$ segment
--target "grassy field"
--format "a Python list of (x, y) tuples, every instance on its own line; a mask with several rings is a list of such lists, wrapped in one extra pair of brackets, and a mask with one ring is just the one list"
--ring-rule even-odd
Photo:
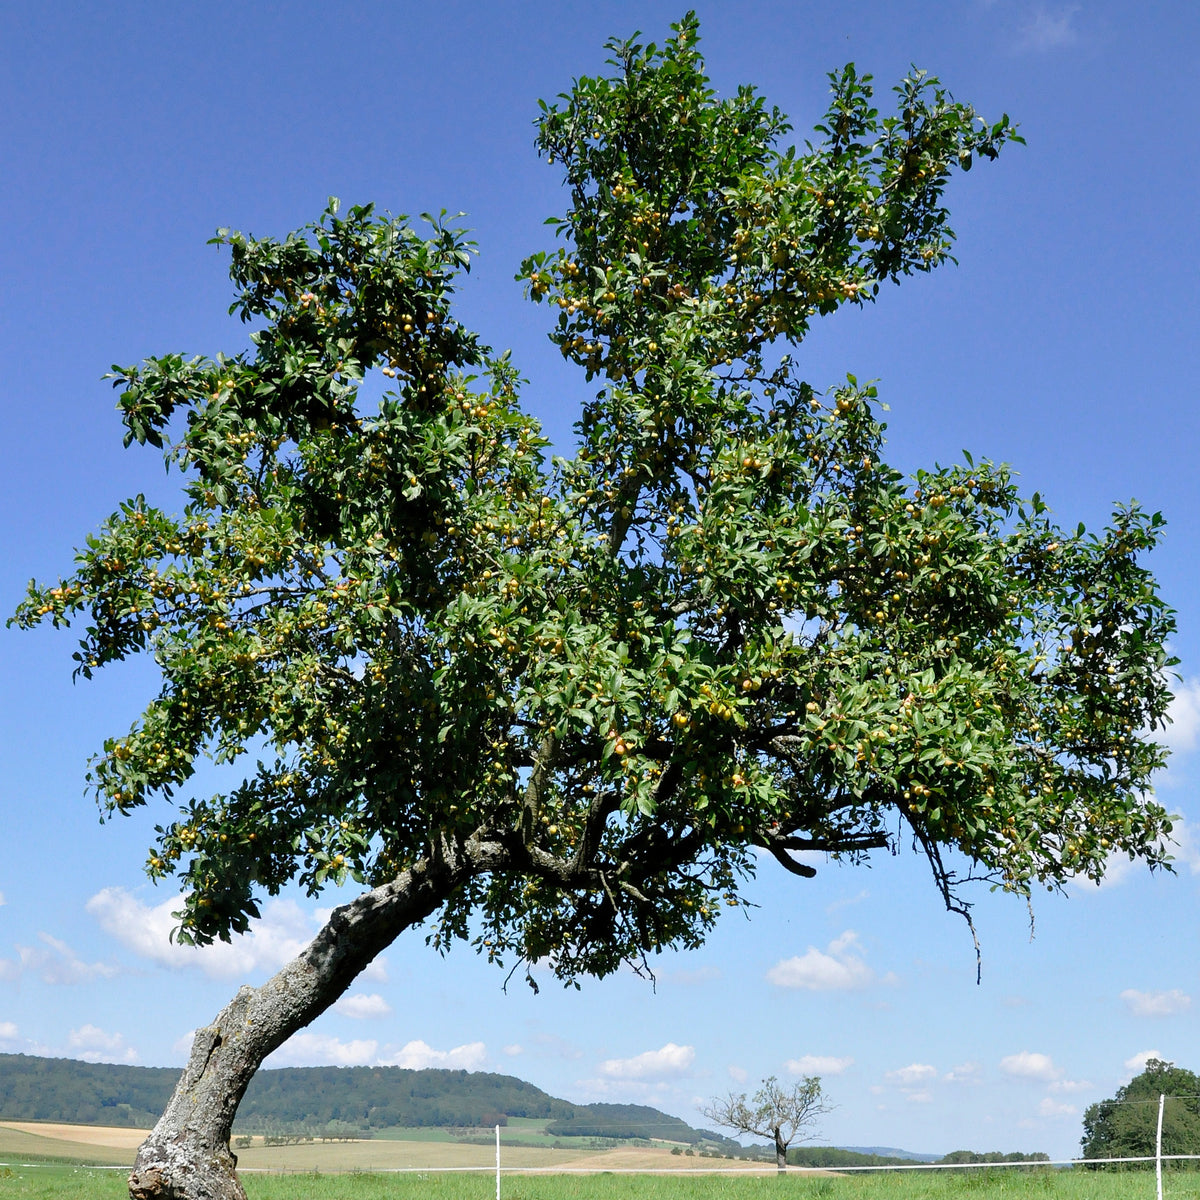
[[(683, 1157), (662, 1149), (624, 1147), (601, 1151), (510, 1145), (501, 1151), (505, 1166), (593, 1172), (589, 1174), (504, 1175), (501, 1200), (869, 1200), (1154, 1200), (1154, 1172), (1118, 1173), (990, 1168), (967, 1171), (911, 1171), (817, 1175), (793, 1169), (783, 1178), (729, 1161)], [(427, 1129), (423, 1138), (388, 1137), (356, 1142), (269, 1147), (257, 1144), (238, 1152), (249, 1200), (493, 1200), (495, 1183), (490, 1171), (438, 1173), (436, 1167), (490, 1167), (495, 1161), (492, 1147), (429, 1139)], [(126, 1171), (95, 1169), (102, 1164), (127, 1167), (145, 1131), (117, 1128), (0, 1122), (0, 1174), (0, 1200), (124, 1200)], [(1164, 1193), (1169, 1200), (1200, 1199), (1199, 1172), (1166, 1175)], [(740, 1168), (732, 1175), (687, 1174), (707, 1168)], [(670, 1174), (621, 1174), (665, 1168)], [(382, 1173), (386, 1169), (409, 1168), (405, 1173)]]
[[(1155, 1189), (1153, 1172), (1115, 1174), (1040, 1170), (1029, 1172), (990, 1169), (964, 1173), (909, 1172), (850, 1176), (806, 1176), (793, 1170), (787, 1176), (615, 1175), (508, 1177), (502, 1183), (503, 1200), (819, 1200), (1143, 1200), (1153, 1200)], [(492, 1200), (495, 1181), (485, 1175), (379, 1174), (248, 1175), (244, 1180), (249, 1200)], [(126, 1196), (124, 1172), (57, 1166), (0, 1170), (0, 1200), (122, 1200)], [(1170, 1175), (1165, 1178), (1166, 1198), (1200, 1197), (1200, 1175)]]

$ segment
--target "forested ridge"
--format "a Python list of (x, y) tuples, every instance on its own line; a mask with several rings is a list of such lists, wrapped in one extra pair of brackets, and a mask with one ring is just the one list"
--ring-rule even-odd
[[(417, 1070), (385, 1066), (280, 1068), (260, 1071), (251, 1083), (238, 1113), (238, 1133), (312, 1133), (336, 1127), (341, 1135), (364, 1136), (395, 1127), (443, 1127), (462, 1130), (465, 1139), (482, 1127), (506, 1123), (509, 1118), (546, 1119), (545, 1134), (558, 1138), (667, 1141), (693, 1147), (702, 1155), (720, 1154), (754, 1158), (771, 1156), (767, 1146), (742, 1146), (720, 1134), (692, 1127), (681, 1119), (646, 1105), (602, 1103), (576, 1106), (516, 1077), (492, 1073), (437, 1069)], [(151, 1127), (175, 1086), (180, 1070), (0, 1053), (0, 1120)], [(826, 1167), (898, 1165), (917, 1157), (898, 1152), (797, 1145), (787, 1152), (789, 1165)], [(958, 1162), (1039, 1159), (1046, 1155), (1001, 1154), (981, 1155), (959, 1150), (941, 1161)]]
[[(479, 1127), (505, 1123), (508, 1117), (546, 1118), (547, 1132), (562, 1137), (656, 1138), (689, 1143), (725, 1140), (692, 1128), (680, 1119), (646, 1106), (613, 1104), (573, 1105), (517, 1078), (500, 1074), (439, 1069), (413, 1070), (396, 1067), (304, 1067), (260, 1071), (252, 1081), (239, 1110), (238, 1128), (245, 1132), (310, 1128), (340, 1121), (367, 1131), (403, 1126)], [(96, 1063), (0, 1053), (0, 1119), (150, 1127), (167, 1102), (179, 1076), (178, 1069)]]

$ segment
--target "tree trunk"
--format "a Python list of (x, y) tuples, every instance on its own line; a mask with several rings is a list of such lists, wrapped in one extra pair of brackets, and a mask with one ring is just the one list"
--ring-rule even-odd
[(786, 1157), (787, 1145), (782, 1139), (780, 1129), (775, 1129), (774, 1134), (777, 1169), (777, 1173), (785, 1173), (787, 1169), (787, 1162)]
[(405, 929), (431, 915), (469, 874), (488, 866), (462, 850), (418, 863), (393, 880), (335, 910), (324, 927), (300, 955), (259, 988), (243, 987), (211, 1025), (196, 1032), (189, 1062), (162, 1117), (138, 1151), (128, 1184), (131, 1200), (246, 1200), (229, 1142), (234, 1117), (249, 1082), (266, 1057), (335, 1002), (360, 972)]

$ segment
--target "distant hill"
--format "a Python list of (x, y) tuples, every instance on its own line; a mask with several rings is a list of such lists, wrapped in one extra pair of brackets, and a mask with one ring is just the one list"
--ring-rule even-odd
[[(395, 1067), (314, 1067), (261, 1070), (255, 1075), (240, 1106), (236, 1128), (244, 1133), (322, 1128), (333, 1122), (369, 1131), (400, 1127), (480, 1128), (506, 1123), (508, 1118), (544, 1119), (546, 1133), (559, 1138), (655, 1139), (738, 1149), (737, 1143), (647, 1106), (614, 1104), (574, 1105), (513, 1076), (457, 1070), (412, 1070)], [(0, 1119), (151, 1127), (163, 1110), (179, 1076), (178, 1069), (85, 1063), (69, 1059), (0, 1054)]]
[(861, 1155), (888, 1158), (919, 1162), (933, 1162), (938, 1160), (941, 1156), (931, 1153), (919, 1153), (891, 1147), (876, 1147), (846, 1146), (839, 1149)]
[[(236, 1126), (237, 1133), (296, 1134), (334, 1128), (360, 1137), (398, 1127), (440, 1127), (461, 1131), (464, 1138), (515, 1117), (540, 1123), (529, 1130), (555, 1139), (650, 1140), (677, 1143), (676, 1153), (774, 1159), (774, 1149), (764, 1145), (746, 1147), (716, 1132), (693, 1128), (681, 1119), (644, 1105), (600, 1103), (580, 1106), (553, 1096), (512, 1075), (456, 1070), (412, 1070), (395, 1067), (312, 1067), (262, 1070), (255, 1075), (240, 1106)], [(165, 1106), (181, 1072), (177, 1069), (87, 1063), (69, 1059), (0, 1053), (0, 1119), (150, 1128)], [(888, 1147), (801, 1147), (789, 1150), (789, 1163), (811, 1166), (878, 1166), (939, 1158)], [(1001, 1156), (973, 1156), (964, 1151), (945, 1159), (957, 1162)]]

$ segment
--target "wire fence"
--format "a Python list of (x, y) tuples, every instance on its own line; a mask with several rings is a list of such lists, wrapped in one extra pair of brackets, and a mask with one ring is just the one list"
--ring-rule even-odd
[[(881, 1165), (815, 1166), (788, 1164), (785, 1174), (790, 1175), (812, 1175), (957, 1171), (964, 1172), (997, 1169), (1033, 1171), (1050, 1168), (1058, 1170), (1076, 1168), (1090, 1169), (1101, 1166), (1122, 1166), (1191, 1161), (1200, 1162), (1200, 1155), (1150, 1155), (1102, 1158), (1078, 1158), (946, 1163), (919, 1161)], [(555, 1175), (747, 1175), (780, 1173), (775, 1164), (766, 1160), (749, 1160), (743, 1166), (674, 1166), (670, 1167), (560, 1164), (531, 1166), (500, 1164), (501, 1176)], [(280, 1164), (272, 1166), (238, 1166), (239, 1174), (303, 1175), (310, 1174), (397, 1174), (495, 1174), (494, 1165), (348, 1166), (304, 1166)], [(108, 1171), (130, 1171), (133, 1162), (123, 1164), (56, 1161), (23, 1162), (0, 1159), (0, 1168), (26, 1169), (71, 1167), (83, 1170)]]

